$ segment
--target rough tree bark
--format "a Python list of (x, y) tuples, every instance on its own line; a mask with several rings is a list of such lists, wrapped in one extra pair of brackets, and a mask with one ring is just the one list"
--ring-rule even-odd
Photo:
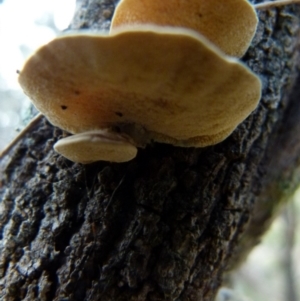
[[(89, 165), (74, 164), (53, 152), (51, 145), (65, 133), (49, 124), (45, 119), (37, 120), (26, 134), (15, 143), (1, 158), (0, 191), (0, 300), (20, 300), (91, 300), (113, 301), (122, 300), (192, 300), (212, 300), (226, 271), (237, 263), (258, 242), (261, 235), (267, 228), (279, 205), (290, 196), (299, 182), (300, 127), (299, 84), (297, 65), (299, 61), (298, 42), (300, 15), (300, 6), (290, 5), (284, 8), (259, 11), (260, 24), (252, 45), (243, 60), (261, 77), (263, 82), (263, 97), (256, 111), (236, 129), (230, 137), (218, 145), (200, 149), (186, 149), (160, 144), (154, 144), (139, 152), (137, 158), (130, 162), (122, 164), (112, 164), (101, 162)], [(90, 28), (94, 30), (107, 29), (116, 3), (114, 0), (80, 0), (77, 5), (77, 10), (71, 29)]]

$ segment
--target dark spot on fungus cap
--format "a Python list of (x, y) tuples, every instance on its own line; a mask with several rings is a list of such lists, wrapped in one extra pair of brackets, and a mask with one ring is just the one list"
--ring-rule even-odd
[(61, 106), (62, 110), (66, 110), (67, 108), (67, 106), (63, 105)]
[(120, 117), (123, 117), (123, 114), (120, 112), (115, 112), (116, 115)]

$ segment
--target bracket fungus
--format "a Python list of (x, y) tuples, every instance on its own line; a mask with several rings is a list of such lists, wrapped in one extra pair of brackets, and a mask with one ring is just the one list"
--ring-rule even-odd
[[(111, 132), (115, 131), (126, 140), (128, 144), (133, 143), (126, 137), (131, 137), (135, 145), (140, 146), (145, 138), (134, 134), (142, 126), (148, 142), (152, 140), (186, 147), (191, 146), (199, 147), (214, 144), (223, 140), (254, 110), (260, 98), (261, 83), (258, 77), (236, 59), (226, 56), (204, 37), (186, 29), (164, 28), (156, 26), (119, 29), (108, 35), (85, 33), (67, 34), (54, 40), (41, 48), (27, 61), (19, 76), (19, 81), (25, 93), (30, 97), (34, 104), (48, 119), (54, 125), (74, 134), (107, 129)], [(109, 158), (98, 158), (98, 160), (118, 161), (115, 157)], [(86, 162), (86, 158), (78, 160), (73, 161)], [(60, 152), (61, 148), (55, 147)]]
[(233, 56), (240, 57), (246, 52), (255, 33), (258, 21), (254, 7), (246, 0), (203, 0), (189, 1), (188, 5), (186, 1), (178, 0), (159, 1), (151, 0), (122, 0), (118, 5), (112, 20), (112, 29), (118, 28), (125, 25), (155, 24), (162, 26), (169, 26), (189, 28), (203, 35), (227, 54)]
[(122, 136), (115, 133), (110, 133), (106, 131), (97, 130), (95, 131), (86, 132), (68, 137), (60, 140), (54, 145), (54, 149), (65, 157), (74, 162), (79, 162), (85, 164), (101, 160), (117, 162), (119, 163), (128, 161), (134, 158), (137, 153), (137, 148)]
[(246, 0), (196, 0), (187, 2), (180, 0), (157, 1), (155, 0), (121, 0), (117, 7), (112, 20), (112, 29), (120, 28), (125, 25), (139, 25), (144, 24), (189, 28), (203, 35), (228, 55), (238, 57), (242, 57), (248, 49), (256, 31), (258, 20), (256, 10), (299, 2), (300, 0), (281, 0), (266, 2), (256, 5), (252, 5)]
[[(149, 10), (151, 18), (145, 17), (146, 10), (136, 13), (147, 0), (139, 0), (140, 5), (134, 3), (134, 9), (126, 6), (135, 0), (123, 0), (118, 7), (112, 25), (110, 35), (81, 32), (64, 34), (41, 48), (28, 59), (19, 75), (19, 81), (24, 91), (50, 122), (74, 135), (58, 141), (54, 147), (56, 151), (75, 162), (88, 163), (101, 160), (116, 162), (122, 162), (130, 160), (136, 156), (137, 147), (142, 147), (152, 141), (166, 143), (186, 147), (202, 147), (215, 144), (225, 139), (256, 107), (261, 95), (261, 83), (259, 78), (248, 68), (236, 59), (224, 54), (223, 50), (232, 55), (241, 56), (246, 50), (256, 29), (257, 17), (253, 6), (244, 0), (227, 0), (212, 6), (213, 1), (199, 1), (195, 4), (189, 4), (180, 10), (180, 14), (190, 8), (184, 15), (185, 21), (178, 21), (178, 15), (171, 13), (176, 23), (151, 21), (153, 10)], [(217, 24), (213, 24), (222, 9), (225, 16), (234, 6), (234, 10)], [(195, 28), (188, 25), (189, 19), (193, 20), (199, 18), (203, 24)], [(235, 35), (246, 37), (237, 48), (233, 47)], [(173, 2), (181, 8), (184, 2), (170, 0), (166, 6), (169, 10)], [(276, 0), (277, 5), (298, 2), (299, 0)], [(151, 1), (160, 14), (165, 12), (158, 9), (163, 2)], [(267, 2), (258, 8), (264, 8), (275, 4)], [(148, 25), (149, 21), (168, 26)], [(223, 39), (223, 28), (230, 33)], [(227, 49), (225, 39), (231, 40)], [(159, 15), (158, 20), (165, 20), (163, 15)], [(204, 8), (203, 13), (198, 10), (200, 6)], [(204, 13), (210, 12), (210, 20)], [(137, 16), (139, 24), (135, 25)], [(237, 20), (234, 15), (240, 15)]]

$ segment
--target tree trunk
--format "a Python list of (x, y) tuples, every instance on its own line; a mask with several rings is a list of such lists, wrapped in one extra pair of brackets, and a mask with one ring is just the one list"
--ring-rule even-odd
[[(263, 84), (263, 96), (256, 111), (240, 125), (228, 139), (217, 145), (200, 149), (175, 147), (156, 143), (140, 150), (137, 157), (128, 163), (116, 164), (102, 162), (86, 165), (72, 163), (54, 152), (52, 146), (65, 133), (49, 124), (44, 118), (38, 118), (22, 136), (3, 155), (0, 162), (1, 173), (0, 178), (0, 299), (5, 301), (46, 300), (133, 301), (160, 300), (193, 301), (212, 300), (226, 271), (236, 265), (259, 240), (260, 236), (266, 230), (278, 208), (293, 192), (299, 182), (300, 137), (299, 74), (297, 67), (299, 63), (298, 40), (300, 20), (300, 6), (290, 5), (285, 7), (258, 12), (260, 21), (255, 38), (244, 59), (245, 63), (261, 77)], [(116, 2), (112, 0), (79, 0), (71, 29), (90, 28), (94, 30), (108, 29)]]

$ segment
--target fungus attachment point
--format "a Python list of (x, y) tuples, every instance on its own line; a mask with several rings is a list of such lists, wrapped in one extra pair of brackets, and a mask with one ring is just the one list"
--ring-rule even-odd
[(122, 0), (118, 5), (112, 20), (111, 30), (126, 25), (145, 25), (145, 24), (186, 28), (194, 30), (203, 35), (227, 54), (233, 56), (240, 57), (245, 53), (249, 46), (256, 31), (258, 20), (254, 7), (246, 0), (193, 0), (189, 1), (175, 0)]
[(100, 161), (121, 162), (125, 162), (133, 159), (137, 153), (137, 148), (124, 137), (120, 135), (102, 130), (97, 131), (92, 131), (74, 135), (59, 140), (54, 146), (55, 151), (72, 161), (84, 164)]

